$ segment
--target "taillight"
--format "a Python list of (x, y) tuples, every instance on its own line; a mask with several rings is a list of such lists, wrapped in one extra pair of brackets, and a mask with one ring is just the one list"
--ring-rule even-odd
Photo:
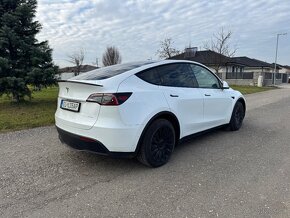
[(105, 105), (109, 106), (111, 105), (115, 106), (116, 105), (120, 105), (126, 101), (132, 94), (133, 93), (93, 93), (95, 94), (91, 94), (86, 101), (89, 102), (95, 102), (101, 105)]

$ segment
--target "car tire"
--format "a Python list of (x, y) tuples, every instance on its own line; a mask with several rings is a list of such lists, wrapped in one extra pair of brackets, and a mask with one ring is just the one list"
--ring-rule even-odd
[(168, 120), (164, 119), (158, 119), (153, 122), (147, 129), (142, 140), (140, 150), (137, 159), (142, 163), (148, 166), (153, 167), (160, 167), (168, 162), (174, 149), (176, 140), (175, 131), (173, 125)]
[(242, 103), (238, 101), (235, 105), (233, 110), (230, 122), (228, 126), (230, 131), (236, 131), (240, 129), (242, 125), (243, 120), (245, 116), (245, 109)]

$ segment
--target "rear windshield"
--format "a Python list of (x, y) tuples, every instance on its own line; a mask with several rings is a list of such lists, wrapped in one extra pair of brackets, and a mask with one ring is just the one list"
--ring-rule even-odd
[(122, 64), (115, 65), (101, 68), (81, 74), (72, 78), (72, 80), (100, 80), (105, 79), (121, 74), (125, 72), (142, 66), (148, 64), (155, 63), (152, 61), (149, 61), (145, 62), (138, 62)]

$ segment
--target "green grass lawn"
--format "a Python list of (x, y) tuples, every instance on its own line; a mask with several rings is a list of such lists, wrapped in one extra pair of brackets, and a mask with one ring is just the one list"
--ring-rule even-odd
[(7, 96), (3, 95), (0, 99), (0, 132), (4, 132), (13, 130), (17, 130), (48, 125), (54, 124), (54, 115), (56, 108), (58, 91), (58, 87), (51, 87), (42, 90), (42, 91), (33, 92), (31, 101), (28, 100), (24, 102), (19, 103), (11, 102)]
[(241, 92), (243, 94), (249, 94), (259, 92), (270, 90), (275, 89), (272, 87), (264, 87), (250, 86), (246, 86), (234, 85), (230, 85), (230, 87)]
[[(0, 132), (4, 132), (29, 128), (49, 125), (54, 124), (54, 115), (56, 108), (58, 91), (58, 87), (51, 87), (37, 92), (33, 92), (31, 101), (28, 100), (24, 102), (19, 103), (11, 102), (9, 97), (5, 96), (0, 97)], [(274, 88), (265, 87), (241, 86), (237, 86), (231, 85), (232, 88), (240, 91), (244, 94), (247, 94), (264, 91), (273, 89)]]

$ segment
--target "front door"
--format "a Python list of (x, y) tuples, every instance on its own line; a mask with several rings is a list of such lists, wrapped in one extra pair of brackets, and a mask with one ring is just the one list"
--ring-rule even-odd
[(206, 128), (210, 128), (225, 124), (229, 122), (229, 118), (231, 114), (232, 107), (232, 103), (233, 99), (231, 98), (229, 90), (223, 90), (220, 80), (212, 72), (205, 68), (199, 65), (191, 64), (191, 68), (196, 79), (200, 90), (203, 96), (204, 100), (204, 124)]

